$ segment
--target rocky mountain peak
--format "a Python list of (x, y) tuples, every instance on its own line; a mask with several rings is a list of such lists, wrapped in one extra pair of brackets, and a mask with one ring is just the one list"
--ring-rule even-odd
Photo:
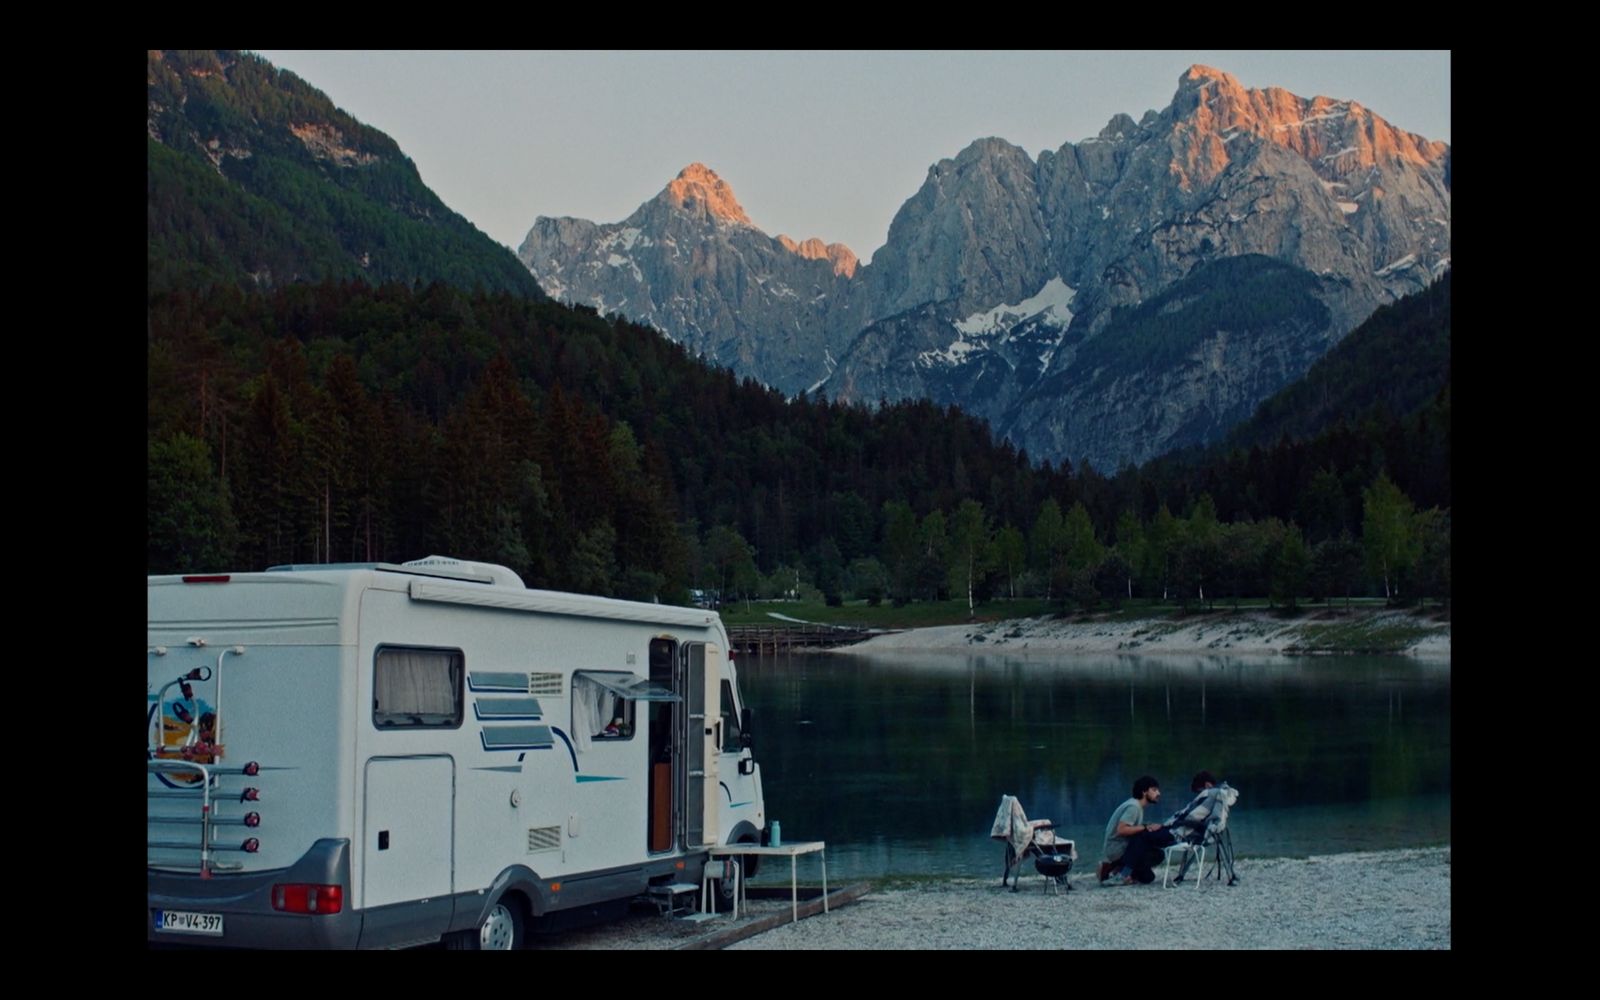
[(1140, 135), (1140, 127), (1127, 113), (1119, 113), (1114, 115), (1095, 138), (1103, 142), (1115, 142), (1133, 139)]
[(1002, 302), (1017, 302), (1035, 292), (1050, 275), (1040, 272), (1045, 235), (1036, 185), (1036, 163), (1024, 149), (994, 137), (975, 140), (955, 157), (932, 164), (920, 190), (899, 209), (891, 223), (887, 243), (875, 254), (866, 278), (873, 287), (872, 313), (885, 317), (925, 303), (951, 301), (965, 314)]
[(696, 162), (684, 167), (656, 199), (682, 211), (716, 220), (754, 227), (753, 223), (745, 213), (734, 194), (733, 189), (713, 171), (702, 163)]
[(1200, 90), (1210, 83), (1224, 89), (1241, 91), (1245, 89), (1233, 75), (1216, 68), (1200, 64), (1193, 64), (1179, 77), (1179, 89), (1181, 93), (1184, 89)]
[(800, 393), (826, 375), (857, 329), (860, 312), (856, 255), (842, 244), (769, 236), (750, 220), (727, 183), (702, 163), (691, 163), (657, 195), (620, 223), (598, 224), (585, 220), (538, 217), (517, 254), (551, 296), (651, 324), (698, 356), (746, 375), (759, 372), (759, 379), (788, 393)]
[(826, 260), (831, 263), (835, 274), (850, 277), (854, 276), (859, 263), (856, 255), (846, 246), (840, 243), (825, 244), (822, 240), (814, 237), (798, 242), (784, 234), (780, 234), (775, 238), (785, 249), (806, 259)]
[(1172, 106), (1173, 119), (1179, 130), (1192, 132), (1191, 152), (1201, 151), (1198, 161), (1182, 164), (1187, 169), (1197, 168), (1202, 180), (1215, 175), (1228, 160), (1225, 145), (1244, 133), (1281, 146), (1312, 162), (1313, 167), (1325, 180), (1388, 162), (1401, 161), (1415, 167), (1441, 167), (1448, 145), (1400, 130), (1356, 102), (1320, 96), (1305, 99), (1279, 87), (1248, 89), (1229, 73), (1196, 64), (1181, 75)]

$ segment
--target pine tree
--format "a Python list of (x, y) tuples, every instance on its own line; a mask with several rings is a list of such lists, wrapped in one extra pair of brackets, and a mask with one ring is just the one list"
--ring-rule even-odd
[(195, 437), (181, 434), (154, 439), (147, 447), (147, 574), (223, 570), (231, 568), (236, 529), (228, 491), (215, 472), (205, 445)]

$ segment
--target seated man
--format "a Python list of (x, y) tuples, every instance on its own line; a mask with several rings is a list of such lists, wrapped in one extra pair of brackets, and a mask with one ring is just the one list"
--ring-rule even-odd
[(1148, 884), (1154, 880), (1153, 864), (1163, 848), (1174, 842), (1174, 836), (1160, 823), (1144, 823), (1144, 809), (1160, 801), (1160, 786), (1152, 776), (1142, 776), (1135, 781), (1132, 789), (1133, 797), (1118, 807), (1106, 826), (1104, 857), (1099, 868), (1102, 882), (1108, 885), (1130, 885), (1136, 882)]

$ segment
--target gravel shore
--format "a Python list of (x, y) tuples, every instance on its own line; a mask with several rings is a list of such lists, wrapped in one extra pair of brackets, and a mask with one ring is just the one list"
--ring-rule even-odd
[(1105, 617), (1081, 619), (1037, 618), (918, 628), (882, 635), (831, 651), (843, 654), (913, 651), (1018, 652), (1161, 655), (1273, 655), (1368, 651), (1367, 646), (1429, 658), (1449, 659), (1452, 653), (1450, 621), (1406, 611), (1362, 609), (1350, 614), (1335, 610), (1307, 611), (1301, 618), (1287, 619), (1259, 611), (1197, 613), (1186, 619), (1165, 618), (1118, 621)]
[(1322, 856), (1305, 859), (1239, 859), (1239, 884), (1229, 887), (1213, 880), (1164, 889), (1160, 885), (1107, 888), (1096, 885), (1091, 872), (1074, 878), (1072, 893), (1047, 894), (1040, 875), (1025, 876), (1019, 893), (1000, 888), (997, 880), (960, 879), (878, 891), (839, 911), (768, 932), (731, 946), (735, 949), (1125, 949), (1449, 949), (1451, 942), (1449, 849), (1437, 848)]
[[(1154, 885), (1106, 888), (1094, 883), (1092, 862), (1079, 862), (1086, 871), (1072, 875), (1073, 891), (1051, 894), (1030, 867), (1019, 892), (1001, 888), (997, 879), (958, 879), (889, 883), (850, 905), (734, 943), (732, 950), (773, 950), (1232, 949), (1449, 949), (1451, 945), (1450, 849), (1446, 847), (1291, 858), (1240, 858), (1236, 866), (1240, 882), (1232, 888), (1212, 880), (1163, 889), (1158, 878)], [(710, 931), (730, 926), (724, 919), (697, 925), (636, 915), (614, 924), (544, 940), (535, 947), (591, 949), (677, 948)], [(788, 907), (787, 901), (752, 901), (754, 918)]]

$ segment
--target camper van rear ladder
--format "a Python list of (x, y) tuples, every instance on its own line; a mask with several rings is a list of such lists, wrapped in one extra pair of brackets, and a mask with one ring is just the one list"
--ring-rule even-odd
[[(259, 839), (253, 836), (237, 841), (220, 842), (217, 835), (219, 827), (259, 828), (261, 813), (252, 809), (239, 816), (218, 816), (222, 776), (254, 776), (260, 772), (259, 763), (252, 761), (241, 767), (224, 768), (183, 760), (147, 759), (147, 773), (162, 777), (195, 780), (193, 789), (147, 790), (147, 798), (160, 802), (183, 798), (200, 806), (198, 813), (183, 815), (147, 813), (147, 823), (152, 826), (199, 826), (200, 841), (146, 840), (149, 851), (198, 852), (197, 870), (202, 878), (208, 878), (214, 870), (243, 867), (239, 862), (219, 862), (214, 855), (220, 852), (256, 853), (261, 845)], [(245, 787), (236, 794), (239, 804), (260, 802), (259, 788)], [(165, 868), (189, 868), (177, 862), (146, 857), (149, 866)]]

